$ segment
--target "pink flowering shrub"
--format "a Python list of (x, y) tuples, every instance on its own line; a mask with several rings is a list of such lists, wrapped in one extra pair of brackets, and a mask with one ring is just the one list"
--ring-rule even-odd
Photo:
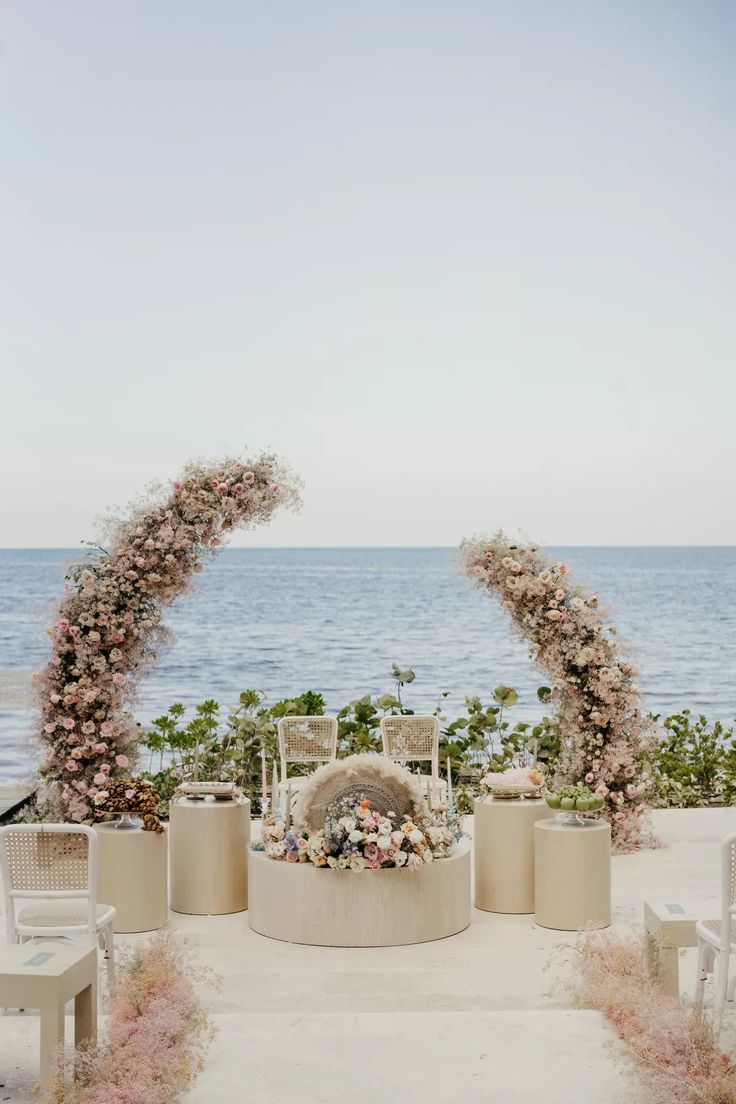
[(205, 1054), (214, 1033), (205, 1010), (195, 992), (194, 982), (216, 983), (216, 979), (207, 971), (197, 968), (185, 944), (176, 941), (171, 932), (164, 930), (157, 933), (148, 943), (137, 948), (122, 962), (110, 1001), (106, 1042), (74, 1053), (77, 1081), (64, 1080), (62, 1070), (40, 1104), (174, 1104), (191, 1086), (202, 1069)]
[(114, 524), (109, 552), (99, 548), (89, 561), (71, 568), (54, 625), (48, 629), (53, 651), (50, 663), (33, 677), (40, 699), (39, 737), (45, 750), (39, 772), (48, 789), (55, 816), (76, 821), (91, 820), (96, 806), (106, 803), (108, 782), (117, 774), (126, 774), (134, 762), (138, 731), (126, 706), (133, 700), (136, 683), (155, 659), (167, 633), (161, 624), (162, 609), (188, 590), (193, 574), (202, 570), (202, 560), (233, 528), (266, 523), (278, 508), (298, 504), (298, 484), (274, 456), (264, 454), (245, 464), (231, 459), (213, 466), (190, 464), (162, 502), (142, 505), (131, 516)]
[(598, 1009), (628, 1045), (646, 1081), (648, 1101), (652, 1104), (732, 1104), (736, 1099), (736, 1066), (732, 1058), (719, 1048), (710, 1025), (703, 1017), (687, 1009), (675, 998), (668, 995), (647, 974), (641, 937), (623, 937), (608, 933), (597, 932), (584, 934), (578, 947), (578, 972), (574, 985), (577, 1001), (582, 1007)]
[(606, 799), (605, 814), (612, 824), (614, 846), (620, 851), (633, 850), (642, 843), (645, 802), (652, 785), (643, 763), (649, 740), (650, 721), (643, 715), (634, 669), (617, 644), (613, 627), (607, 628), (598, 606), (598, 597), (571, 583), (565, 563), (552, 564), (535, 549), (515, 546), (501, 533), (491, 538), (480, 538), (462, 542), (463, 573), (493, 594), (509, 614), (516, 631), (531, 644), (533, 658), (554, 683), (554, 698), (561, 730), (562, 746), (555, 779), (556, 784), (584, 782)]

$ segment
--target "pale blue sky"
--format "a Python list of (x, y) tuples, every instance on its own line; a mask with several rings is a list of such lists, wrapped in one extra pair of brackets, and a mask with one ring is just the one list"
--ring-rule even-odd
[(93, 519), (191, 457), (272, 446), (290, 458), (306, 479), (305, 510), (239, 542), (266, 544), (451, 544), (472, 531), (502, 525), (550, 543), (735, 543), (734, 227), (736, 9), (730, 3), (664, 2), (288, 2), (5, 0), (0, 9), (1, 302), (2, 416), (0, 439), (1, 545), (72, 545), (94, 533)]

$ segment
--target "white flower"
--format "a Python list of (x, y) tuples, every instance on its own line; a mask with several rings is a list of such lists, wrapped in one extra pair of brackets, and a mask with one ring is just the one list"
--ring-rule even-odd
[(395, 862), (397, 867), (401, 867), (405, 865), (407, 860), (407, 853), (403, 851), (399, 851), (395, 856)]
[(423, 853), (422, 858), (425, 863), (431, 863), (433, 860), (433, 855), (431, 850), (428, 847)]
[(348, 838), (351, 843), (355, 843), (360, 842), (363, 838), (363, 833), (357, 829), (350, 832)]
[(377, 844), (378, 848), (384, 851), (390, 850), (392, 843), (391, 838), (389, 834), (383, 834), (378, 837)]
[(410, 842), (414, 844), (418, 844), (422, 842), (424, 837), (422, 832), (416, 828), (408, 834), (408, 838)]
[(360, 872), (364, 870), (365, 866), (365, 861), (362, 855), (352, 854), (349, 859), (349, 865), (351, 870), (355, 872)]

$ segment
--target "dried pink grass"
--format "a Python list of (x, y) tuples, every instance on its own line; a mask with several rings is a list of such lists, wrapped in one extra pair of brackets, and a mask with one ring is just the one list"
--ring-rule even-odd
[(675, 998), (668, 995), (648, 976), (640, 937), (597, 932), (584, 934), (578, 946), (578, 972), (574, 985), (576, 999), (580, 1006), (599, 1010), (630, 1049), (631, 1054), (645, 1078), (647, 1100), (653, 1104), (736, 1104), (736, 1068), (733, 1058), (720, 1049), (709, 1024), (701, 1015), (687, 1009)]
[(555, 781), (559, 784), (584, 782), (605, 798), (605, 815), (611, 821), (614, 845), (617, 851), (629, 851), (651, 841), (645, 821), (646, 799), (652, 785), (645, 766), (651, 723), (642, 711), (635, 670), (598, 609), (598, 597), (572, 582), (566, 563), (553, 564), (532, 547), (518, 547), (501, 533), (462, 542), (462, 572), (496, 597), (509, 614), (515, 630), (532, 645), (534, 660), (553, 681), (555, 702), (562, 735), (562, 748)]
[(218, 464), (190, 464), (165, 497), (146, 503), (113, 526), (109, 551), (100, 550), (88, 562), (70, 568), (66, 594), (48, 631), (53, 651), (49, 664), (34, 676), (40, 702), (38, 734), (45, 752), (39, 769), (57, 819), (90, 822), (96, 808), (107, 802), (106, 782), (128, 771), (135, 761), (138, 730), (127, 707), (134, 700), (136, 684), (155, 660), (167, 633), (161, 623), (162, 609), (186, 592), (206, 555), (217, 548), (231, 529), (265, 523), (279, 507), (298, 504), (298, 483), (274, 456), (264, 454), (245, 463), (230, 459)]
[(207, 1015), (195, 991), (194, 982), (214, 983), (214, 976), (196, 966), (186, 945), (176, 941), (170, 932), (164, 930), (156, 934), (149, 943), (133, 951), (121, 964), (109, 1008), (108, 1035), (106, 1043), (75, 1053), (78, 1079), (74, 1082), (59, 1076), (40, 1104), (173, 1104), (193, 1084), (202, 1068), (205, 1054), (214, 1032)]

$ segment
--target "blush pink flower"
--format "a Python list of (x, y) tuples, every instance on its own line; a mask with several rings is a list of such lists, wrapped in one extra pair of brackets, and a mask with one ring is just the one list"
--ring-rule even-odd
[(115, 761), (116, 765), (122, 768), (127, 768), (130, 763), (128, 756), (121, 754), (115, 756)]
[(67, 717), (62, 722), (63, 726), (66, 730), (71, 731), (75, 726), (75, 721), (72, 717)]
[(74, 772), (79, 769), (79, 765), (75, 759), (70, 758), (65, 761), (65, 769), (70, 772)]

